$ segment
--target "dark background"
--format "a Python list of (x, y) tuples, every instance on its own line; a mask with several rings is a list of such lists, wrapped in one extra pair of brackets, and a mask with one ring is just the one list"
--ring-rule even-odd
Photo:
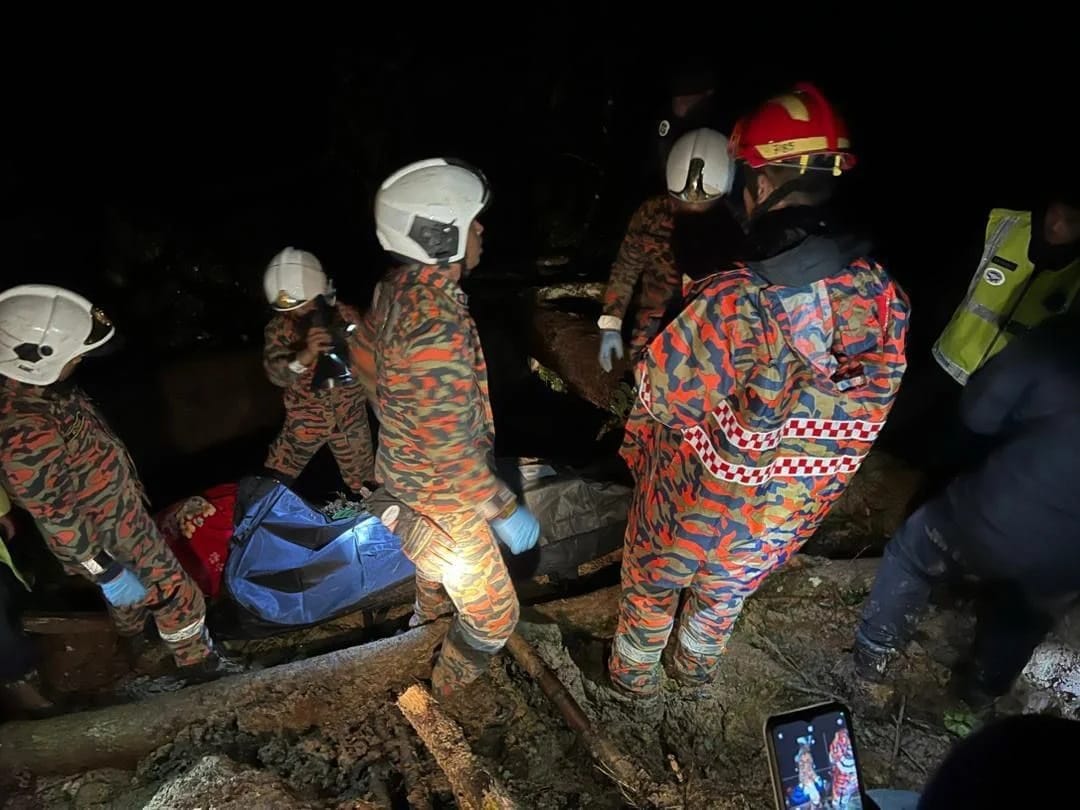
[[(260, 274), (272, 255), (289, 244), (316, 252), (346, 299), (363, 306), (383, 267), (369, 211), (374, 190), (384, 177), (408, 161), (436, 155), (455, 155), (481, 166), (494, 186), (494, 205), (485, 216), (485, 260), (469, 284), (486, 344), (510, 326), (489, 314), (517, 288), (564, 278), (605, 278), (629, 215), (646, 195), (661, 190), (649, 139), (663, 110), (667, 70), (685, 53), (716, 53), (718, 126), (728, 132), (736, 113), (801, 79), (816, 81), (847, 117), (861, 162), (843, 191), (846, 210), (875, 237), (878, 253), (913, 297), (912, 370), (903, 396), (918, 402), (931, 341), (957, 302), (974, 268), (989, 207), (1030, 206), (1049, 175), (1074, 172), (1076, 77), (1071, 46), (1048, 35), (1055, 23), (1009, 19), (1007, 29), (943, 31), (940, 21), (914, 15), (853, 34), (825, 13), (791, 18), (773, 10), (767, 19), (723, 25), (688, 19), (680, 37), (634, 38), (551, 22), (496, 36), (451, 37), (430, 21), (400, 28), (375, 27), (350, 49), (299, 36), (255, 36), (226, 43), (180, 36), (176, 45), (134, 38), (123, 47), (85, 37), (78, 47), (55, 45), (7, 51), (5, 136), (0, 171), (5, 286), (29, 281), (61, 283), (85, 293), (112, 315), (128, 341), (122, 356), (85, 366), (80, 376), (133, 449), (157, 500), (240, 473), (260, 459), (269, 433), (237, 438), (245, 450), (193, 461), (164, 457), (145, 436), (153, 430), (152, 377), (167, 365), (238, 348), (258, 351), (267, 314)], [(901, 403), (897, 420), (916, 429), (924, 409)], [(541, 275), (539, 257), (569, 256), (563, 269)], [(507, 395), (495, 360), (492, 385), (505, 405)], [(522, 442), (513, 451), (542, 453), (545, 448)], [(220, 396), (235, 395), (222, 377)]]

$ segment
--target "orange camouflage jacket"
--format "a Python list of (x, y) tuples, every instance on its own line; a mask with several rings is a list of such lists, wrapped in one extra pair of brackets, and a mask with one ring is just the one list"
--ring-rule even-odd
[(420, 512), (478, 511), (489, 520), (506, 511), (515, 501), (513, 493), (494, 472), (494, 430), (485, 359), (465, 294), (450, 269), (427, 266), (394, 267), (377, 287), (372, 308), (372, 327), (375, 338), (375, 383), (380, 421), (380, 436), (375, 473), (391, 495)]
[(681, 291), (682, 279), (675, 266), (671, 243), (676, 203), (670, 195), (664, 194), (649, 198), (640, 206), (632, 217), (614, 263), (603, 297), (602, 314), (599, 325), (601, 329), (620, 329), (639, 281), (641, 286), (635, 332), (649, 328), (652, 319), (659, 321), (672, 297)]
[(63, 384), (46, 387), (29, 386), (10, 379), (0, 379), (0, 485), (10, 494), (12, 501), (30, 514), (39, 525), (52, 552), (70, 573), (83, 573), (80, 565), (103, 549), (111, 551), (110, 538), (97, 536), (94, 529), (96, 515), (113, 511), (125, 493), (137, 492), (139, 498), (146, 499), (124, 442), (115, 435), (92, 402), (78, 387)]

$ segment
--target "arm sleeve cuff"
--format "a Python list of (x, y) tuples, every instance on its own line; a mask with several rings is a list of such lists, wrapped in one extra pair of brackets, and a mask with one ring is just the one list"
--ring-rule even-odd
[(491, 498), (480, 507), (481, 515), (489, 522), (501, 517), (508, 516), (516, 506), (516, 498), (513, 492), (509, 488), (502, 486), (497, 494)]

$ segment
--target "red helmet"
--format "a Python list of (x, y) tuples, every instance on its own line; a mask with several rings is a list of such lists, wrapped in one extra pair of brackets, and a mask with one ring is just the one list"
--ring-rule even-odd
[(810, 83), (798, 83), (792, 91), (771, 99), (737, 122), (729, 142), (729, 152), (734, 159), (744, 161), (753, 168), (782, 164), (800, 166), (804, 169), (829, 170), (835, 175), (855, 167), (855, 157), (851, 150), (847, 126), (818, 89)]

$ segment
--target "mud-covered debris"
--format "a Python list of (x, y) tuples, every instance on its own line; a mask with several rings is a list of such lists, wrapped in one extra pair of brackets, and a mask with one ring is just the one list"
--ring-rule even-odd
[(303, 800), (273, 774), (241, 765), (224, 756), (212, 755), (201, 759), (189, 770), (162, 785), (146, 805), (146, 810), (201, 810), (212, 807), (216, 810), (250, 810), (257, 807), (271, 808), (275, 807), (314, 810), (336, 806), (336, 802)]
[(338, 493), (338, 497), (324, 505), (320, 510), (328, 517), (335, 520), (356, 516), (354, 515), (362, 514), (366, 511), (364, 505), (358, 501), (352, 500), (342, 493)]
[(42, 779), (31, 785), (24, 786), (28, 790), (9, 797), (0, 789), (0, 799), (7, 798), (6, 802), (0, 801), (0, 807), (4, 810), (39, 810), (44, 807), (53, 810), (142, 810), (154, 792), (154, 786), (140, 786), (131, 771), (107, 768), (88, 771), (83, 774), (71, 777), (53, 777)]
[(1023, 672), (1018, 689), (1026, 712), (1053, 712), (1072, 719), (1080, 719), (1080, 650), (1055, 640), (1050, 640), (1037, 647)]

